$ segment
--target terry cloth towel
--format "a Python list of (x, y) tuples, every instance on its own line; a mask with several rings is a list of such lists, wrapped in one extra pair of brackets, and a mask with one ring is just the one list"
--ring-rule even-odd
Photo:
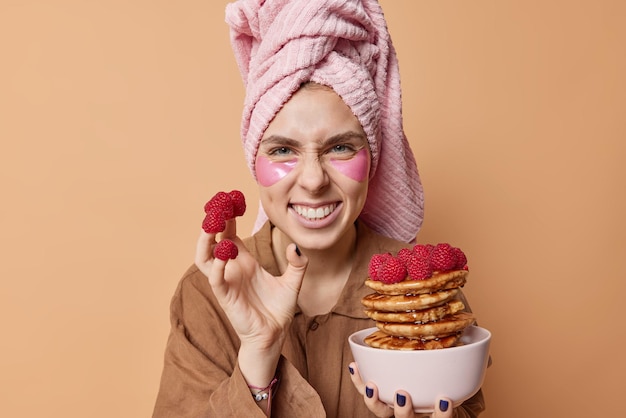
[[(415, 160), (403, 130), (399, 69), (396, 55), (380, 5), (374, 0), (240, 0), (226, 6), (226, 21), (230, 27), (231, 43), (246, 90), (241, 129), (241, 135), (246, 159), (251, 172), (255, 176), (255, 160), (262, 135), (274, 116), (303, 82), (311, 81), (331, 87), (351, 109), (359, 120), (368, 138), (372, 159), (368, 197), (360, 218), (372, 229), (384, 235), (408, 242), (413, 242), (423, 220), (423, 191)], [(259, 228), (267, 218), (261, 207), (254, 229)]]

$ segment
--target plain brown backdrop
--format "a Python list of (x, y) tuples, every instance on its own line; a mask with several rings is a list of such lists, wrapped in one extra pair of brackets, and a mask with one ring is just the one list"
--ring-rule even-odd
[[(225, 1), (103, 0), (0, 0), (0, 315), (3, 324), (0, 345), (0, 417), (149, 417), (161, 374), (163, 350), (168, 332), (168, 304), (178, 280), (192, 260), (204, 202), (217, 190), (241, 189), (247, 194), (251, 210), (238, 226), (243, 236), (251, 231), (257, 192), (245, 165), (238, 138), (243, 90), (230, 48), (224, 17)], [(411, 1), (385, 0), (383, 4), (400, 59), (406, 131), (416, 155), (426, 192), (426, 216), (419, 242), (450, 242), (466, 250), (472, 270), (466, 290), (481, 324), (493, 331), (492, 362), (484, 386), (488, 408), (484, 418), (617, 416), (622, 407), (626, 328), (623, 324), (625, 238), (626, 122), (626, 3), (620, 0), (570, 1)]]

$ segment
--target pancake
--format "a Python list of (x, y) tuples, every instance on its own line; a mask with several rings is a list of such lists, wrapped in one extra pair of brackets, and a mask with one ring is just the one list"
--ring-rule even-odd
[(376, 322), (376, 326), (382, 331), (387, 334), (399, 337), (418, 338), (424, 339), (453, 334), (462, 331), (474, 322), (474, 315), (467, 312), (461, 312), (447, 316), (440, 320), (433, 322), (429, 322), (421, 324), (409, 323), (398, 323)]
[(462, 301), (456, 299), (451, 300), (451, 301), (435, 307), (419, 310), (414, 310), (403, 312), (388, 312), (366, 309), (365, 312), (371, 319), (381, 322), (404, 323), (421, 323), (435, 321), (442, 319), (447, 315), (454, 314), (463, 310), (465, 306)]
[(435, 273), (431, 278), (420, 280), (404, 280), (398, 283), (388, 284), (378, 281), (368, 279), (364, 282), (368, 287), (380, 294), (391, 295), (421, 294), (434, 292), (439, 290), (450, 289), (461, 287), (465, 284), (468, 273), (468, 270), (454, 270), (452, 271)]
[(447, 348), (456, 345), (461, 335), (461, 333), (451, 335), (429, 340), (425, 340), (390, 336), (381, 331), (376, 331), (364, 339), (365, 343), (370, 346), (376, 348), (398, 350), (427, 350)]
[(362, 298), (361, 302), (367, 309), (379, 311), (392, 312), (403, 312), (415, 310), (419, 310), (441, 305), (450, 300), (460, 291), (457, 289), (449, 289), (427, 294), (411, 295), (397, 295), (393, 296), (377, 294), (377, 293), (370, 294)]

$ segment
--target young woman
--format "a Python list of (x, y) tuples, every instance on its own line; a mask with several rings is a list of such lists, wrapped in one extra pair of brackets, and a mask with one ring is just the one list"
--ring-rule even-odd
[[(226, 230), (220, 235), (202, 232), (198, 241), (195, 264), (183, 277), (173, 298), (171, 308), (172, 329), (166, 349), (165, 364), (154, 417), (253, 416), (296, 417), (415, 417), (409, 395), (399, 390), (393, 409), (378, 400), (375, 382), (362, 382), (351, 356), (347, 336), (372, 324), (359, 302), (369, 292), (363, 284), (371, 255), (409, 247), (421, 223), (422, 193), (415, 163), (402, 130), (397, 63), (379, 5), (374, 1), (242, 1), (229, 5), (227, 16), (233, 35), (233, 45), (248, 89), (242, 127), (244, 147), (250, 168), (258, 183), (262, 209), (258, 219), (258, 232), (242, 241), (237, 234), (235, 219), (227, 221)], [(483, 408), (481, 392), (453, 411), (449, 399), (433, 399), (434, 417), (477, 416)], [(224, 238), (235, 242), (239, 251), (237, 258), (225, 261), (213, 257), (213, 248)]]

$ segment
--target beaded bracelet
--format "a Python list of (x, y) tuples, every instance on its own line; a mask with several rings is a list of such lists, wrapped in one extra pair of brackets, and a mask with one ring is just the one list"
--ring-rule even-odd
[[(274, 377), (270, 383), (264, 388), (259, 387), (252, 385), (248, 385), (249, 389), (251, 390), (253, 399), (258, 402), (264, 400), (268, 400), (268, 405), (267, 407), (268, 413), (271, 409), (271, 404), (272, 392), (275, 386), (278, 381), (278, 377)], [(256, 393), (252, 392), (252, 390), (256, 390)]]

